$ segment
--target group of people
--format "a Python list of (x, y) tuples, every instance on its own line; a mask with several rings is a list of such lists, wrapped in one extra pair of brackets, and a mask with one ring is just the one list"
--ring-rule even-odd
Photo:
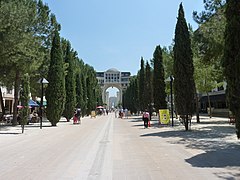
[(122, 108), (118, 110), (116, 108), (115, 113), (115, 117), (117, 117), (117, 111), (118, 113), (118, 117), (121, 118), (125, 117), (128, 118), (128, 109), (122, 109)]

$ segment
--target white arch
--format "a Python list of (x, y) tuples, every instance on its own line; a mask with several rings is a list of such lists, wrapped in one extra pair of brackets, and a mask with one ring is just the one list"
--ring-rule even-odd
[(108, 108), (109, 106), (109, 100), (108, 102), (109, 97), (107, 97), (108, 95), (106, 91), (109, 87), (114, 87), (118, 89), (119, 91), (119, 95), (118, 99), (119, 103), (123, 103), (122, 102), (123, 91), (126, 89), (130, 82), (130, 72), (121, 72), (114, 68), (111, 68), (104, 72), (97, 72), (96, 77), (97, 75), (98, 83), (102, 90), (102, 97), (103, 103), (107, 104)]

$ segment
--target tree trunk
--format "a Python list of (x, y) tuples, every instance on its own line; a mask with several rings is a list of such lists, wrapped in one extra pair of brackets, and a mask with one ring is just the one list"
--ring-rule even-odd
[(208, 100), (209, 108), (209, 117), (212, 118), (212, 111), (210, 99), (209, 93), (207, 93)]
[(185, 117), (185, 130), (188, 131), (188, 113)]
[(197, 123), (200, 123), (199, 110), (199, 105), (198, 101), (199, 101), (197, 93), (195, 94), (196, 96), (196, 111)]
[[(2, 116), (5, 115), (5, 108), (4, 104), (3, 99), (1, 88), (0, 86), (0, 100), (2, 111)], [(0, 118), (1, 120), (1, 116)]]
[(13, 120), (12, 125), (15, 126), (17, 125), (17, 112), (18, 114), (17, 107), (19, 99), (18, 94), (19, 94), (20, 80), (20, 75), (19, 71), (16, 71), (15, 81), (14, 90), (14, 100), (13, 115)]
[(236, 129), (237, 138), (240, 139), (240, 113), (238, 112), (236, 113), (235, 114), (235, 119), (236, 125), (235, 123)]

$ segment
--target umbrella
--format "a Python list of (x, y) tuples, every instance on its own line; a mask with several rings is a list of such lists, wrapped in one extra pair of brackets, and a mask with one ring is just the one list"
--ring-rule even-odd
[(36, 102), (31, 99), (30, 99), (28, 103), (29, 106), (34, 107), (39, 107), (39, 106)]
[(105, 107), (101, 106), (97, 106), (96, 108), (100, 109)]
[[(25, 107), (21, 105), (17, 105), (17, 108), (20, 109), (21, 109)], [(27, 107), (31, 108), (33, 107), (29, 106)]]

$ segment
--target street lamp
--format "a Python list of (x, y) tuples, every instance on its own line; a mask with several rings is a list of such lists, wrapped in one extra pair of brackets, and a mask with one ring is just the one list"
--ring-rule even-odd
[(174, 126), (173, 115), (173, 89), (172, 91), (173, 88), (172, 87), (174, 78), (171, 74), (166, 80), (166, 81), (170, 82), (170, 87), (171, 101), (171, 110), (172, 124), (172, 128)]
[(48, 84), (49, 82), (44, 78), (40, 78), (42, 79), (39, 79), (38, 83), (42, 84), (41, 85), (41, 96), (40, 111), (40, 129), (42, 129), (42, 123), (43, 109), (43, 98), (44, 90), (43, 92), (44, 88), (44, 86), (43, 88), (44, 84)]

